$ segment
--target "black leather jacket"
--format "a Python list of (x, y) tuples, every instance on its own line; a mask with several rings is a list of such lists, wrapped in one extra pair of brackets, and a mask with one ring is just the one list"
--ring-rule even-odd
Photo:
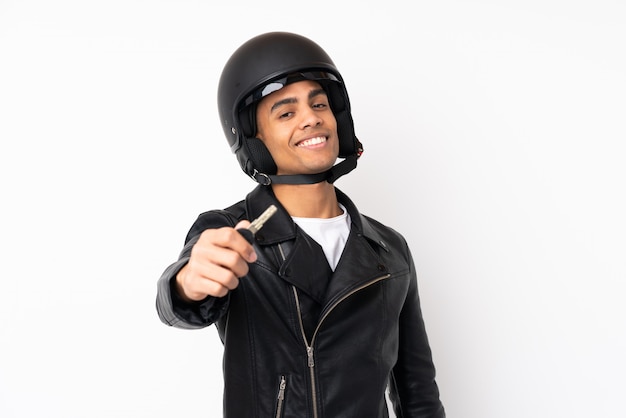
[[(385, 390), (388, 386), (397, 417), (432, 418), (446, 417), (435, 379), (435, 370), (421, 312), (414, 266), (407, 244), (400, 234), (372, 219), (360, 214), (347, 196), (337, 189), (338, 200), (347, 208), (352, 220), (351, 232), (336, 270), (332, 272), (319, 245), (298, 228), (267, 186), (258, 186), (242, 201), (225, 210), (207, 212), (200, 215), (188, 233), (185, 246), (178, 261), (167, 268), (158, 283), (157, 310), (162, 322), (179, 328), (201, 328), (215, 323), (224, 346), (224, 417), (237, 418), (295, 417), (300, 418), (388, 418)], [(232, 226), (242, 219), (255, 219), (271, 204), (280, 208), (257, 234), (255, 244), (258, 260), (250, 266), (249, 274), (241, 279), (239, 287), (222, 298), (209, 298), (197, 303), (186, 303), (176, 295), (173, 278), (188, 260), (191, 249), (203, 229)], [(320, 281), (328, 283), (322, 294), (316, 284)]]

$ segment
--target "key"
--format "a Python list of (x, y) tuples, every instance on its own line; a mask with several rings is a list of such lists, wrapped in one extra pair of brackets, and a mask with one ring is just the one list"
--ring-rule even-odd
[(254, 235), (260, 230), (270, 217), (276, 213), (277, 209), (275, 205), (270, 205), (259, 217), (252, 221), (247, 229), (241, 228), (237, 230), (251, 245), (254, 239)]

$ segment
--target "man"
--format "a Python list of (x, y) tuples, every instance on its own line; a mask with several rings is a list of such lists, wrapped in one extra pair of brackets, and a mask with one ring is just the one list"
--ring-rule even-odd
[[(332, 184), (336, 179), (354, 169), (363, 147), (355, 135), (349, 100), (342, 77), (328, 55), (316, 43), (299, 35), (274, 31), (253, 38), (236, 50), (223, 69), (218, 91), (219, 112), (226, 137), (244, 172), (259, 183), (245, 199), (226, 209), (202, 213), (190, 229), (178, 261), (168, 267), (158, 282), (157, 309), (163, 323), (182, 328), (202, 328), (215, 323), (224, 346), (224, 416), (235, 418), (257, 417), (366, 418), (388, 417), (385, 393), (387, 387), (397, 417), (441, 418), (445, 416), (435, 378), (435, 371), (420, 309), (415, 268), (405, 240), (399, 233), (360, 213), (350, 199)], [(253, 236), (243, 231), (272, 204), (278, 209)]]

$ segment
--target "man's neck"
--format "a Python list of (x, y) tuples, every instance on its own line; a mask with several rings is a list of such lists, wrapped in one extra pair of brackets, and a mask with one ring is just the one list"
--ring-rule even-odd
[(331, 218), (341, 215), (342, 211), (339, 207), (335, 191), (334, 185), (324, 181), (316, 184), (295, 185), (285, 184), (273, 184), (272, 186), (275, 196), (291, 216), (307, 218)]

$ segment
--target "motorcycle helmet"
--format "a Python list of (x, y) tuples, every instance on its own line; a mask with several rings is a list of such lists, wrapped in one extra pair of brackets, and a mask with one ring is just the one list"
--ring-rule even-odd
[[(272, 183), (295, 184), (310, 184), (325, 181), (333, 182), (338, 178), (354, 169), (362, 152), (362, 145), (355, 135), (349, 100), (343, 79), (330, 57), (318, 44), (301, 35), (285, 32), (270, 32), (252, 38), (239, 47), (231, 56), (224, 67), (218, 85), (218, 110), (221, 123), (227, 140), (243, 171), (260, 184), (268, 185)], [(288, 84), (303, 80), (312, 80), (318, 82), (326, 92), (331, 109), (336, 119), (339, 142), (339, 158), (343, 159), (326, 172), (314, 174), (276, 175), (276, 165), (269, 152), (261, 140), (255, 137), (256, 131), (256, 104), (264, 97)]]

